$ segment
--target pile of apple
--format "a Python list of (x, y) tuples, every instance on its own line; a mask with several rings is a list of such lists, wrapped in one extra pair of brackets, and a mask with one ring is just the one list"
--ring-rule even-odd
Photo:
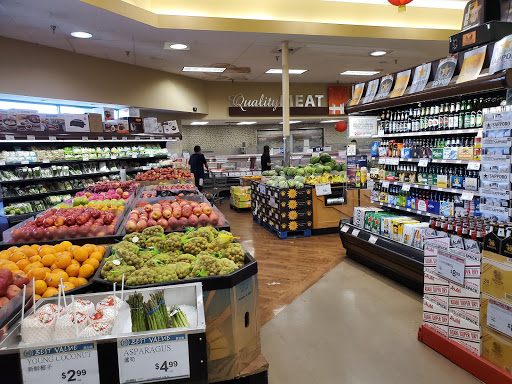
[(103, 236), (115, 234), (115, 228), (120, 216), (120, 210), (116, 209), (101, 210), (88, 207), (79, 206), (68, 208), (50, 209), (33, 220), (28, 221), (25, 225), (12, 231), (10, 243), (16, 242), (31, 242), (45, 240), (51, 240), (69, 238)]
[(87, 194), (88, 193), (95, 193), (99, 194), (102, 192), (116, 191), (119, 195), (119, 191), (126, 192), (130, 194), (135, 194), (139, 184), (132, 181), (101, 181), (91, 186), (86, 188), (83, 193)]
[(105, 192), (93, 193), (84, 191), (76, 193), (75, 197), (84, 197), (88, 199), (88, 201), (92, 201), (99, 200), (99, 201), (116, 199), (122, 199), (126, 200), (130, 198), (130, 192), (125, 191), (121, 188), (116, 189), (118, 190), (110, 189)]
[(210, 204), (183, 200), (178, 201), (164, 200), (154, 204), (146, 204), (131, 211), (130, 215), (125, 224), (126, 233), (138, 232), (142, 232), (145, 228), (159, 225), (163, 227), (165, 231), (176, 230), (189, 227), (220, 226), (224, 224), (224, 219), (216, 214), (213, 210)]
[(170, 191), (181, 190), (197, 190), (196, 186), (192, 184), (174, 184), (172, 185), (165, 185), (157, 186), (156, 189), (157, 191), (172, 190)]
[(148, 181), (171, 180), (187, 180), (192, 179), (193, 176), (192, 173), (175, 168), (168, 167), (170, 168), (158, 168), (141, 173), (137, 174), (135, 178), (136, 181)]

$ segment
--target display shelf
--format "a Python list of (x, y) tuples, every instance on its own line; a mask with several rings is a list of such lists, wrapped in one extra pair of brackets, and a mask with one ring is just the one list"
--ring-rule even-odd
[(404, 211), (409, 213), (413, 213), (418, 215), (431, 217), (432, 216), (438, 216), (438, 215), (431, 213), (403, 207), (381, 202), (372, 200), (373, 205), (374, 204), (378, 204), (378, 205), (391, 208)]
[(146, 133), (134, 134), (128, 134), (101, 132), (67, 132), (55, 133), (47, 131), (15, 131), (11, 132), (0, 132), (0, 143), (19, 143), (28, 144), (51, 143), (80, 143), (82, 144), (90, 142), (95, 143), (124, 143), (128, 142), (132, 143), (149, 142), (165, 142), (175, 138), (181, 139), (182, 135), (180, 133), (172, 134), (150, 134)]
[[(500, 90), (507, 88), (512, 87), (512, 70), (510, 69), (491, 75), (486, 75), (479, 77), (475, 80), (458, 84), (455, 83), (455, 78), (447, 87), (429, 88), (423, 91), (412, 94), (406, 94), (402, 96), (394, 98), (388, 98), (360, 105), (345, 107), (345, 113), (350, 114), (375, 111), (390, 108), (399, 107), (415, 103), (435, 101), (439, 101), (456, 98), (462, 95), (469, 95)], [(459, 58), (465, 56), (459, 54)]]
[(37, 178), (22, 179), (14, 180), (0, 181), (0, 185), (11, 184), (20, 184), (35, 183), (45, 181), (55, 181), (65, 179), (82, 178), (111, 175), (113, 174), (120, 173), (120, 169), (116, 171), (109, 171), (92, 173), (88, 173), (76, 175), (60, 176), (51, 177)]
[(131, 156), (127, 157), (103, 158), (98, 158), (83, 160), (85, 159), (71, 160), (60, 160), (37, 162), (24, 162), (16, 163), (0, 164), (0, 169), (21, 167), (22, 166), (37, 166), (60, 165), (76, 164), (109, 161), (116, 161), (121, 160), (125, 161), (136, 160), (149, 160), (166, 159), (169, 157), (166, 155), (157, 155), (153, 156), (139, 156), (135, 157)]
[(40, 213), (45, 212), (43, 211), (35, 211), (37, 212), (33, 212), (19, 215), (13, 215), (5, 216), (7, 219), (10, 226), (19, 223), (28, 219), (29, 218), (39, 214)]
[(386, 182), (390, 185), (396, 185), (401, 186), (405, 184), (409, 185), (413, 188), (429, 190), (445, 192), (458, 194), (469, 193), (473, 193), (474, 196), (478, 196), (481, 194), (477, 191), (467, 190), (464, 189), (446, 188), (434, 186), (419, 184), (401, 182), (381, 180), (373, 180), (377, 183), (381, 183)]
[[(451, 164), (462, 164), (466, 165), (472, 163), (479, 163), (482, 161), (480, 160), (470, 160), (448, 159), (441, 159), (419, 158), (399, 158), (400, 163), (401, 162), (409, 162), (416, 163), (426, 159), (429, 163), (446, 164), (444, 163)], [(382, 159), (395, 159), (397, 158), (383, 157), (371, 157), (371, 160), (375, 161), (379, 161)], [(391, 164), (386, 164), (389, 165)]]
[(357, 227), (350, 223), (350, 219), (340, 220), (340, 228), (339, 232), (341, 241), (344, 247), (347, 251), (347, 256), (364, 265), (375, 270), (384, 275), (389, 277), (414, 290), (419, 293), (423, 293), (423, 251), (407, 245), (399, 243), (388, 238), (378, 235)]
[(419, 137), (442, 136), (451, 135), (455, 135), (459, 136), (461, 135), (470, 134), (474, 135), (482, 131), (482, 128), (471, 128), (467, 129), (448, 130), (436, 131), (414, 132), (393, 133), (389, 134), (375, 135), (371, 137), (376, 138), (384, 138)]
[(54, 191), (43, 193), (18, 196), (8, 197), (3, 197), (2, 200), (4, 204), (13, 202), (24, 201), (22, 202), (41, 199), (49, 196), (58, 195), (72, 194), (84, 190), (84, 186), (80, 188), (77, 188), (68, 190), (58, 191)]

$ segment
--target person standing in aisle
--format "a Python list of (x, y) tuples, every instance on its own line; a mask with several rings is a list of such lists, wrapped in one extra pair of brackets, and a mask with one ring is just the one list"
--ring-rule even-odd
[(191, 171), (194, 175), (195, 183), (199, 191), (203, 191), (204, 169), (205, 166), (208, 171), (208, 165), (204, 156), (201, 151), (201, 147), (197, 145), (194, 148), (194, 154), (191, 155), (189, 161)]
[(263, 153), (261, 157), (261, 161), (262, 171), (266, 171), (271, 170), (271, 165), (270, 150), (268, 145), (265, 145), (263, 151)]

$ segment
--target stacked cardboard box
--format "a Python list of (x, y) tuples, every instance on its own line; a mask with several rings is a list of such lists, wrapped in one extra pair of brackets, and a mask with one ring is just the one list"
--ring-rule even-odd
[(266, 223), (280, 232), (286, 232), (290, 231), (312, 229), (313, 222), (312, 188), (310, 185), (300, 189), (293, 189), (272, 187), (257, 181), (253, 181), (251, 187), (251, 207), (254, 216)]
[[(423, 324), (462, 346), (473, 353), (480, 355), (481, 351), (480, 304), (480, 282), (481, 260), (480, 254), (473, 253), (457, 248), (451, 248), (449, 238), (442, 238), (433, 240), (426, 240), (424, 250), (424, 279)], [(456, 259), (464, 263), (464, 279), (458, 283), (440, 275), (437, 266), (439, 257), (450, 260)], [(453, 274), (457, 272), (452, 269)]]
[(239, 208), (251, 208), (251, 187), (245, 186), (231, 186), (230, 192), (231, 192), (230, 202), (232, 206)]

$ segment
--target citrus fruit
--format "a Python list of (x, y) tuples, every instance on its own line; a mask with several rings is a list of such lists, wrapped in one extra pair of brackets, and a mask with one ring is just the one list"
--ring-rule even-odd
[(70, 266), (72, 264), (78, 265), (79, 268), (81, 265), (81, 263), (75, 259), (72, 259), (71, 262)]
[(76, 248), (74, 252), (74, 259), (79, 260), (77, 261), (82, 262), (88, 259), (89, 255), (87, 248), (86, 249), (85, 246), (81, 248)]
[(35, 269), (31, 269), (28, 273), (27, 276), (31, 281), (34, 277), (35, 279), (36, 280), (44, 280), (46, 277), (47, 273), (45, 269), (43, 268), (33, 268)]
[(75, 278), (74, 283), (75, 287), (83, 286), (84, 285), (88, 283), (87, 279), (86, 279), (82, 277), (77, 277), (79, 278)]
[(58, 268), (56, 264), (52, 264), (50, 267), (51, 272), (52, 271)]
[(13, 262), (9, 262), (11, 263), (5, 263), (1, 268), (8, 269), (12, 272), (17, 270), (19, 269), (17, 265)]
[(71, 257), (68, 255), (62, 254), (58, 256), (57, 256), (55, 264), (59, 268), (65, 269), (66, 268), (71, 264)]
[(86, 265), (82, 265), (79, 270), (79, 277), (89, 278), (94, 272), (94, 268), (90, 265), (84, 264)]
[(72, 276), (70, 276), (68, 280), (71, 283), (76, 287), (77, 286), (76, 283), (77, 278)]
[(42, 296), (42, 298), (48, 298), (50, 297), (58, 294), (58, 289), (54, 287), (48, 287), (47, 289)]
[(56, 254), (48, 254), (42, 257), (44, 258), (40, 259), (44, 266), (49, 267), (56, 262), (57, 258), (55, 255)]
[(44, 293), (47, 289), (48, 288), (46, 282), (43, 280), (36, 280), (35, 283), (35, 290), (36, 294), (40, 295), (44, 294)]
[(58, 275), (61, 279), (62, 277), (63, 282), (64, 282), (68, 281), (69, 277), (69, 275), (63, 270), (58, 268), (54, 270), (53, 269), (52, 274)]
[(37, 253), (39, 252), (40, 245), (38, 244), (32, 244), (30, 247)]
[(12, 253), (18, 249), (18, 248), (17, 246), (13, 246), (9, 248), (8, 247), (8, 251), (10, 251)]
[(59, 244), (61, 245), (65, 248), (63, 249), (69, 249), (72, 245), (72, 243), (68, 241), (64, 241)]
[(93, 251), (94, 253), (96, 246), (91, 244), (86, 244), (81, 248), (87, 250), (89, 256)]
[(55, 252), (62, 252), (66, 250), (66, 248), (61, 244), (57, 244), (53, 246)]
[(67, 291), (71, 289), (75, 288), (74, 284), (73, 284), (69, 282), (64, 282), (63, 287), (64, 287), (64, 291)]
[(47, 254), (54, 253), (53, 247), (48, 246), (44, 245), (40, 247), (39, 252), (39, 256), (43, 257), (44, 256)]
[(99, 252), (103, 255), (105, 254), (106, 250), (104, 246), (96, 246), (95, 251)]
[(75, 263), (71, 263), (66, 269), (66, 273), (70, 276), (74, 277), (78, 276), (80, 267), (80, 265)]
[(14, 262), (16, 263), (18, 261), (23, 259), (27, 259), (27, 257), (24, 253), (20, 251), (16, 251), (11, 255), (9, 259)]
[(16, 263), (19, 269), (24, 270), (24, 268), (30, 264), (30, 262), (26, 259), (22, 259), (17, 262)]
[[(56, 288), (59, 286), (60, 282), (60, 278), (59, 274), (51, 273), (47, 275), (46, 279), (46, 283), (49, 287), (53, 287)], [(46, 296), (42, 295), (44, 296), (42, 297), (48, 297)]]
[(9, 259), (11, 254), (11, 252), (7, 250), (4, 250), (0, 252), (0, 259)]
[(29, 259), (31, 263), (40, 262), (42, 259), (42, 257), (38, 255), (34, 255), (36, 256), (29, 257), (31, 258)]
[(27, 246), (27, 248), (22, 249), (22, 251), (27, 257), (31, 257), (37, 254), (37, 253), (34, 249), (29, 246)]
[(94, 251), (89, 257), (89, 259), (95, 259), (100, 262), (103, 258), (103, 254), (99, 251)]
[(100, 265), (99, 261), (93, 258), (90, 258), (85, 261), (84, 261), (82, 265), (91, 265), (94, 269), (95, 271), (99, 266)]
[(37, 294), (35, 296), (35, 300), (37, 301), (41, 299), (41, 295)]

